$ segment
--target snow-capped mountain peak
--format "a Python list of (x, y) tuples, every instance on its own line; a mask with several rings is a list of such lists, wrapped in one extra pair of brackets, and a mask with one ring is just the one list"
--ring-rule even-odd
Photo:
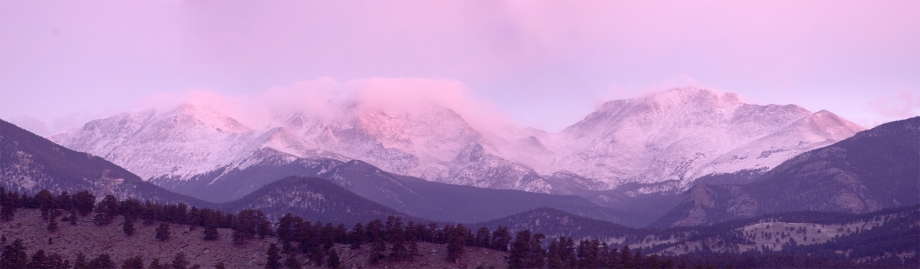
[(826, 110), (821, 110), (802, 120), (807, 121), (810, 131), (833, 140), (843, 140), (853, 135), (854, 133), (866, 129), (861, 126), (846, 120), (839, 116)]
[(342, 112), (333, 117), (322, 117), (301, 113), (277, 114), (267, 127), (254, 129), (208, 106), (183, 105), (171, 109), (133, 111), (90, 122), (82, 128), (53, 136), (52, 140), (68, 147), (105, 157), (147, 179), (164, 178), (183, 180), (199, 175), (229, 169), (242, 169), (272, 154), (281, 154), (289, 162), (297, 158), (324, 158), (340, 161), (361, 160), (390, 172), (450, 183), (495, 188), (508, 188), (552, 193), (551, 180), (575, 180), (571, 185), (592, 189), (609, 189), (631, 182), (654, 184), (671, 181), (668, 188), (656, 187), (655, 191), (685, 189), (697, 178), (708, 175), (747, 171), (762, 172), (802, 152), (847, 138), (863, 128), (827, 111), (812, 112), (795, 105), (757, 105), (744, 103), (736, 94), (697, 87), (687, 87), (660, 92), (637, 98), (607, 102), (578, 122), (557, 133), (511, 126), (501, 130), (479, 127), (453, 109), (431, 103), (397, 107), (362, 104), (354, 101), (337, 103)]
[(742, 104), (740, 97), (736, 94), (728, 92), (723, 92), (711, 89), (698, 87), (683, 87), (655, 93), (645, 96), (639, 98), (644, 104), (650, 108), (662, 110), (677, 107), (693, 107), (706, 108), (729, 107)]
[[(629, 100), (619, 100), (608, 102), (579, 122), (562, 131), (559, 135), (566, 151), (557, 153), (558, 158), (550, 167), (549, 171), (565, 170), (615, 186), (626, 182), (655, 183), (673, 180), (680, 182), (679, 186), (686, 188), (695, 178), (714, 173), (731, 173), (743, 170), (755, 170), (760, 171), (774, 167), (788, 157), (850, 136), (863, 129), (829, 112), (812, 113), (795, 105), (761, 105), (744, 104), (736, 94), (694, 87), (671, 90)], [(814, 122), (815, 128), (799, 130), (804, 121)], [(781, 152), (773, 157), (757, 158)]]
[(241, 143), (241, 140), (247, 140), (256, 136), (256, 132), (235, 120), (211, 108), (184, 104), (174, 108), (163, 110), (148, 109), (121, 113), (108, 118), (92, 121), (80, 128), (52, 136), (50, 140), (73, 149), (93, 153), (120, 165), (146, 179), (158, 177), (186, 177), (212, 170), (216, 166), (232, 163), (239, 153), (255, 146), (252, 142)]
[(253, 130), (234, 119), (219, 112), (215, 109), (207, 106), (198, 106), (190, 104), (184, 104), (164, 114), (173, 116), (176, 122), (188, 121), (192, 121), (209, 126), (219, 131), (231, 133), (243, 133), (253, 131)]

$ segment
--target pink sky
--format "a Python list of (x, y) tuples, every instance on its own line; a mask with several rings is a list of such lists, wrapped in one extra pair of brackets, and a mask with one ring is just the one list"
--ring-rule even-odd
[(200, 1), (0, 1), (0, 117), (42, 134), (60, 132), (97, 118), (124, 110), (157, 96), (179, 96), (196, 88), (222, 97), (267, 98), (273, 89), (326, 80), (341, 84), (374, 80), (385, 81), (377, 92), (393, 92), (392, 81), (438, 81), (427, 90), (411, 90), (423, 97), (451, 96), (493, 106), (519, 125), (559, 130), (586, 116), (599, 101), (628, 97), (663, 88), (692, 84), (740, 94), (745, 101), (755, 103), (797, 104), (815, 112), (824, 108), (867, 127), (920, 114), (920, 1), (446, 1), (236, 1), (222, 2)]

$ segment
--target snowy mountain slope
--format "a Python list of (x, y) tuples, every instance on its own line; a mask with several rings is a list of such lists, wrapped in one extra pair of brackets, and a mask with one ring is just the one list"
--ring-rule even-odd
[(211, 109), (186, 105), (166, 111), (147, 110), (133, 113), (128, 111), (105, 119), (88, 122), (84, 127), (50, 137), (52, 141), (78, 151), (90, 152), (122, 166), (147, 180), (163, 176), (186, 178), (229, 164), (257, 148), (260, 134)]
[(111, 194), (120, 199), (132, 198), (163, 203), (184, 203), (196, 206), (213, 206), (213, 204), (187, 196), (174, 193), (148, 182), (142, 181), (140, 177), (102, 158), (87, 153), (70, 150), (3, 120), (0, 120), (0, 189), (33, 195), (42, 190), (48, 190), (55, 194), (59, 194), (65, 191), (71, 194), (86, 190), (91, 192), (99, 199)]
[(786, 126), (781, 129), (743, 145), (717, 158), (695, 173), (694, 177), (698, 177), (711, 174), (724, 174), (749, 169), (765, 171), (803, 152), (829, 145), (852, 136), (855, 130), (861, 130), (863, 128), (827, 111), (823, 110), (809, 115)]
[(487, 188), (523, 190), (533, 192), (548, 193), (552, 192), (552, 186), (540, 175), (530, 168), (520, 163), (513, 162), (489, 152), (480, 144), (476, 143), (468, 147), (458, 154), (456, 158), (450, 163), (451, 173), (442, 181), (451, 184), (473, 186)]
[(794, 105), (779, 106), (775, 105), (762, 106), (745, 104), (734, 94), (699, 88), (680, 88), (631, 100), (621, 100), (609, 102), (583, 120), (565, 129), (554, 137), (561, 149), (558, 160), (548, 166), (550, 170), (565, 170), (615, 186), (628, 182), (653, 183), (676, 180), (680, 189), (686, 189), (698, 177), (715, 173), (730, 173), (745, 170), (765, 171), (802, 152), (832, 143), (853, 135), (862, 128), (826, 111), (813, 113)]
[(627, 183), (643, 183), (656, 187), (639, 189), (636, 194), (687, 189), (694, 179), (707, 175), (748, 171), (763, 172), (800, 153), (844, 139), (862, 128), (826, 111), (813, 113), (794, 105), (746, 105), (734, 94), (699, 88), (681, 88), (633, 99), (608, 102), (582, 120), (558, 133), (508, 126), (500, 130), (477, 127), (454, 110), (433, 104), (424, 104), (402, 109), (373, 107), (354, 102), (344, 102), (335, 118), (316, 117), (301, 113), (277, 114), (267, 127), (257, 128), (247, 126), (206, 106), (184, 105), (171, 110), (149, 110), (129, 112), (91, 122), (81, 128), (53, 136), (52, 140), (70, 148), (99, 155), (136, 173), (146, 180), (165, 185), (187, 180), (208, 178), (207, 184), (217, 184), (225, 173), (244, 170), (251, 165), (264, 165), (269, 158), (279, 165), (288, 165), (296, 159), (347, 161), (361, 160), (389, 172), (452, 184), (547, 193), (573, 193), (579, 189), (596, 191), (613, 189)]
[(352, 105), (337, 122), (307, 117), (301, 114), (279, 117), (285, 119), (274, 124), (297, 133), (304, 141), (310, 141), (314, 147), (339, 154), (349, 159), (362, 160), (390, 172), (419, 177), (441, 182), (491, 188), (514, 189), (548, 193), (549, 187), (531, 168), (503, 157), (494, 144), (494, 140), (488, 138), (469, 124), (461, 115), (450, 109), (434, 105), (424, 106), (412, 111), (386, 111)]
[[(915, 205), (920, 202), (917, 192), (920, 187), (920, 124), (920, 116), (881, 125), (830, 145), (812, 150), (789, 159), (772, 169), (756, 181), (743, 185), (717, 185), (697, 184), (689, 191), (686, 199), (656, 222), (656, 226), (683, 226), (711, 224), (731, 219), (755, 216), (770, 213), (798, 211), (802, 210), (864, 213), (881, 209)], [(825, 114), (812, 122), (819, 122), (836, 119)]]
[(341, 120), (332, 122), (308, 118), (297, 113), (278, 125), (291, 130), (306, 140), (312, 142), (314, 147), (336, 152), (354, 159), (360, 159), (373, 163), (378, 163), (390, 171), (406, 174), (428, 174), (435, 177), (442, 176), (446, 167), (440, 166), (441, 163), (452, 160), (458, 152), (470, 144), (481, 140), (479, 133), (471, 127), (454, 111), (441, 107), (429, 107), (421, 111), (405, 112), (391, 112), (358, 108), (347, 110)]
[[(209, 184), (219, 181), (223, 173), (244, 169), (250, 165), (263, 163), (264, 158), (270, 158), (261, 150), (268, 149), (289, 155), (285, 158), (329, 159), (338, 161), (363, 160), (393, 172), (443, 181), (454, 175), (463, 174), (477, 179), (482, 187), (516, 188), (531, 191), (548, 192), (546, 184), (531, 178), (534, 173), (528, 168), (493, 155), (481, 164), (466, 162), (465, 166), (452, 166), (460, 153), (475, 145), (491, 145), (456, 112), (442, 107), (430, 106), (423, 110), (408, 112), (401, 111), (391, 112), (371, 109), (353, 108), (334, 121), (308, 117), (301, 114), (278, 115), (275, 122), (263, 130), (252, 129), (208, 107), (185, 105), (165, 111), (149, 110), (122, 113), (109, 118), (93, 121), (81, 128), (50, 137), (53, 141), (78, 150), (92, 152), (125, 166), (145, 179), (166, 186), (177, 186), (173, 182), (211, 177)], [(503, 182), (495, 184), (485, 181), (498, 173), (504, 173)], [(471, 169), (467, 166), (482, 167), (483, 171)]]

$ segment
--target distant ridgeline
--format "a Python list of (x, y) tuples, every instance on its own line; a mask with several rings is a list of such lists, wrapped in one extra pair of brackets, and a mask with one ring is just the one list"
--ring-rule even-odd
[[(259, 210), (242, 210), (236, 214), (208, 208), (189, 207), (184, 204), (161, 204), (128, 199), (123, 201), (109, 194), (97, 203), (94, 195), (86, 191), (56, 195), (44, 189), (33, 196), (0, 189), (3, 252), (0, 268), (115, 268), (117, 261), (122, 261), (122, 268), (145, 268), (144, 256), (154, 254), (141, 251), (120, 257), (103, 252), (89, 254), (96, 257), (88, 260), (86, 253), (46, 253), (41, 246), (60, 248), (53, 241), (82, 226), (103, 232), (96, 237), (111, 241), (134, 240), (148, 245), (163, 244), (176, 237), (191, 237), (197, 240), (189, 244), (233, 245), (244, 249), (261, 246), (249, 263), (217, 260), (214, 264), (215, 268), (262, 267), (268, 268), (341, 267), (348, 261), (370, 267), (425, 267), (434, 265), (420, 260), (437, 254), (440, 262), (470, 265), (470, 250), (497, 256), (502, 263), (489, 266), (516, 268), (681, 268), (709, 266), (722, 267), (814, 267), (859, 268), (869, 266), (917, 268), (920, 232), (920, 206), (892, 209), (857, 215), (807, 212), (779, 214), (757, 219), (734, 221), (706, 227), (685, 227), (662, 230), (631, 229), (616, 231), (633, 239), (612, 244), (595, 238), (559, 236), (550, 240), (545, 234), (525, 229), (515, 231), (501, 225), (491, 230), (486, 224), (474, 231), (461, 224), (418, 223), (391, 216), (365, 223), (357, 222), (350, 230), (343, 224), (312, 222), (288, 213), (273, 223)], [(199, 268), (201, 254), (185, 252), (177, 248), (172, 263), (160, 263), (159, 259), (150, 260), (148, 268)], [(420, 251), (420, 246), (445, 245), (447, 251)], [(152, 238), (142, 238), (140, 230), (157, 226)], [(767, 242), (783, 242), (783, 247), (776, 252)], [(22, 240), (28, 238), (48, 238), (48, 243)], [(42, 224), (25, 227), (18, 221), (31, 221)], [(774, 240), (769, 229), (781, 229)], [(824, 243), (816, 244), (814, 238), (820, 238)], [(12, 233), (13, 228), (28, 232)], [(358, 252), (363, 260), (355, 261)], [(654, 241), (669, 241), (655, 245)], [(113, 224), (122, 228), (112, 229)]]

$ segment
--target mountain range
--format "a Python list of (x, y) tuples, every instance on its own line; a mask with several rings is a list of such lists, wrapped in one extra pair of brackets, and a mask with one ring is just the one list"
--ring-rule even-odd
[(176, 193), (142, 180), (136, 175), (99, 157), (65, 148), (0, 119), (0, 186), (6, 191), (28, 194), (34, 194), (45, 188), (56, 195), (64, 191), (74, 193), (85, 190), (92, 192), (99, 201), (106, 195), (112, 195), (121, 200), (130, 199), (172, 204), (181, 203), (202, 208), (210, 208), (233, 212), (248, 209), (262, 210), (268, 217), (277, 218), (288, 212), (316, 221), (343, 223), (350, 224), (395, 216), (424, 223), (428, 221), (401, 213), (395, 210), (357, 195), (325, 179), (298, 177), (278, 178), (271, 183), (241, 198), (221, 203), (213, 203)]
[[(531, 129), (518, 129), (531, 135), (515, 142), (475, 128), (450, 109), (429, 105), (423, 112), (397, 114), (356, 108), (336, 121), (297, 114), (279, 116), (269, 129), (253, 129), (211, 108), (188, 105), (169, 110), (148, 110), (129, 112), (88, 123), (84, 127), (50, 138), (66, 145), (102, 152), (106, 158), (72, 151), (4, 122), (3, 147), (4, 185), (6, 189), (33, 192), (44, 187), (53, 191), (85, 189), (143, 199), (164, 199), (230, 210), (255, 207), (272, 214), (290, 211), (316, 216), (336, 210), (366, 209), (350, 217), (327, 215), (320, 218), (349, 222), (390, 214), (410, 219), (467, 223), (488, 221), (535, 209), (560, 210), (580, 217), (638, 227), (649, 225), (660, 227), (704, 225), (770, 213), (800, 210), (838, 211), (856, 213), (919, 203), (910, 190), (916, 190), (916, 156), (917, 118), (884, 125), (852, 135), (862, 128), (824, 110), (813, 114), (795, 105), (745, 105), (734, 94), (699, 88), (682, 88), (630, 100), (609, 101), (575, 125), (553, 134)], [(446, 178), (413, 176), (414, 169), (428, 165), (428, 171), (459, 171), (474, 166), (479, 168)], [(148, 175), (139, 177), (107, 160), (120, 160)], [(518, 187), (495, 186), (513, 174)], [(543, 153), (527, 151), (523, 144), (544, 147)], [(633, 176), (599, 181), (600, 174)], [(362, 151), (373, 156), (361, 160), (348, 157)], [(552, 163), (540, 165), (540, 155), (553, 157)], [(399, 162), (409, 160), (418, 164), (407, 170)], [(431, 162), (432, 158), (447, 158), (456, 153), (450, 162)], [(463, 174), (469, 179), (482, 176), (484, 180), (462, 183)], [(509, 148), (523, 149), (515, 154), (501, 153)], [(676, 160), (694, 150), (693, 159)], [(100, 164), (82, 164), (81, 156)], [(125, 191), (131, 188), (149, 190), (144, 193)], [(625, 165), (612, 166), (618, 157)], [(869, 179), (881, 180), (886, 184), (873, 184)], [(379, 166), (372, 162), (395, 160)], [(296, 197), (327, 197), (310, 200)], [(518, 188), (527, 185), (544, 189)]]
[[(585, 192), (611, 190), (631, 184), (642, 184), (629, 195), (685, 191), (700, 177), (738, 173), (758, 175), (801, 153), (850, 137), (863, 128), (827, 111), (811, 112), (795, 105), (757, 105), (744, 103), (734, 94), (690, 86), (632, 99), (607, 102), (580, 121), (557, 133), (519, 127), (482, 128), (450, 108), (431, 104), (400, 110), (366, 107), (356, 101), (343, 103), (341, 116), (332, 118), (312, 116), (304, 113), (277, 114), (265, 127), (247, 126), (211, 107), (186, 104), (170, 109), (151, 109), (126, 112), (108, 118), (92, 121), (80, 128), (52, 136), (51, 140), (66, 147), (100, 156), (137, 174), (145, 180), (178, 192), (213, 201), (215, 195), (202, 192), (201, 185), (240, 184), (234, 177), (247, 177), (275, 167), (298, 166), (310, 176), (319, 176), (337, 163), (360, 160), (391, 173), (451, 184), (544, 193), (581, 195)], [(238, 191), (222, 197), (226, 200), (239, 198), (268, 182), (257, 178)]]
[(812, 113), (794, 105), (745, 105), (733, 94), (698, 88), (682, 88), (638, 98), (605, 103), (581, 121), (557, 133), (510, 127), (503, 131), (478, 128), (453, 110), (432, 105), (411, 111), (389, 111), (355, 108), (337, 119), (313, 118), (300, 114), (277, 115), (268, 128), (252, 128), (210, 107), (183, 105), (173, 109), (125, 112), (46, 139), (0, 119), (0, 188), (30, 194), (46, 188), (54, 193), (90, 190), (100, 199), (105, 195), (166, 203), (180, 203), (232, 212), (257, 208), (273, 220), (288, 212), (313, 221), (350, 224), (395, 216), (413, 222), (463, 223), (475, 227), (530, 229), (554, 237), (595, 238), (614, 246), (629, 246), (661, 255), (718, 255), (730, 255), (765, 255), (774, 258), (789, 254), (852, 262), (870, 261), (896, 265), (916, 264), (916, 245), (896, 235), (920, 233), (917, 222), (920, 187), (920, 117), (891, 122), (866, 130), (827, 111)]
[[(272, 218), (290, 212), (318, 221), (353, 223), (394, 216), (423, 223), (431, 221), (471, 223), (489, 220), (540, 207), (550, 206), (595, 219), (641, 225), (627, 213), (599, 206), (579, 196), (554, 195), (512, 190), (489, 189), (432, 182), (416, 178), (391, 174), (361, 161), (334, 164), (329, 171), (323, 172), (324, 179), (301, 176), (297, 170), (276, 170), (260, 176), (264, 178), (282, 174), (290, 175), (269, 180), (240, 198), (214, 203), (175, 193), (141, 180), (131, 172), (90, 154), (72, 151), (6, 122), (0, 120), (0, 144), (4, 155), (0, 164), (4, 173), (0, 185), (7, 190), (33, 194), (45, 188), (55, 193), (88, 190), (96, 194), (98, 199), (111, 193), (120, 199), (130, 198), (165, 203), (183, 203), (193, 206), (213, 208), (233, 212), (245, 209), (260, 209)], [(233, 192), (229, 186), (211, 185), (215, 188), (228, 188), (226, 192)], [(221, 193), (222, 189), (207, 189), (212, 193)], [(649, 221), (639, 218), (643, 222)]]

